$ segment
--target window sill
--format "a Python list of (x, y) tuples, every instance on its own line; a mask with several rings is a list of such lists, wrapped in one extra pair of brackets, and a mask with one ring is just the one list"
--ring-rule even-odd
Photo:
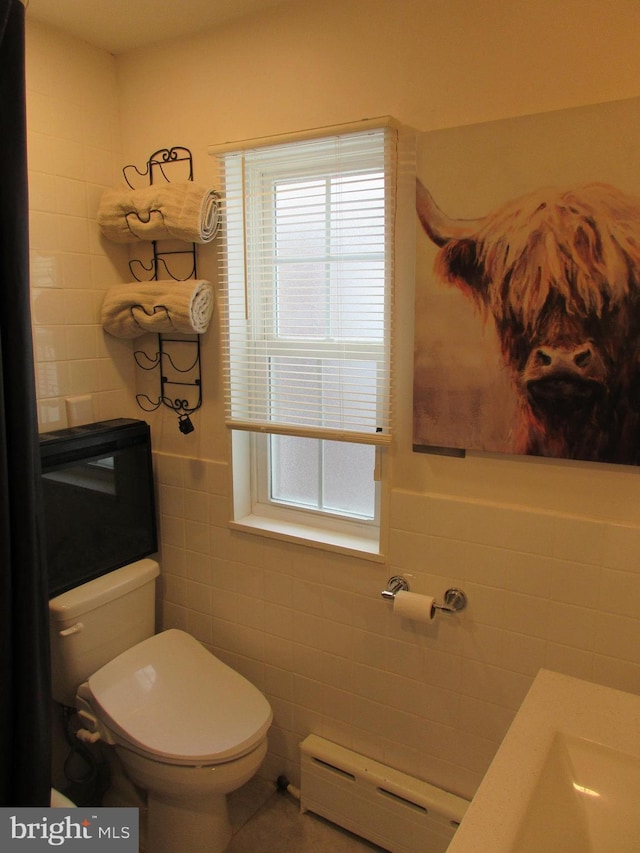
[(229, 521), (228, 526), (232, 529), (263, 536), (330, 551), (377, 562), (385, 562), (385, 556), (381, 554), (378, 540), (350, 533), (321, 529), (297, 523), (251, 514), (238, 519)]

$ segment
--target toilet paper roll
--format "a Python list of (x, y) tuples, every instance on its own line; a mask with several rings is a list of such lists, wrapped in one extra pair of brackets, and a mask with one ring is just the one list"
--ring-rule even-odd
[(401, 590), (394, 595), (393, 613), (411, 620), (421, 622), (430, 622), (435, 616), (434, 597)]

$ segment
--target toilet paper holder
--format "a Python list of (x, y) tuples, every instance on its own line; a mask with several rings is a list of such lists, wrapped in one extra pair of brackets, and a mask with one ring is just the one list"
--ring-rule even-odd
[[(444, 603), (440, 604), (434, 601), (433, 606), (436, 609), (448, 613), (455, 613), (464, 609), (467, 604), (467, 597), (463, 590), (454, 587), (446, 590), (444, 597)], [(391, 577), (387, 583), (387, 587), (381, 592), (381, 596), (387, 600), (393, 600), (397, 592), (401, 591), (409, 591), (409, 585), (406, 579), (401, 576), (397, 575)]]

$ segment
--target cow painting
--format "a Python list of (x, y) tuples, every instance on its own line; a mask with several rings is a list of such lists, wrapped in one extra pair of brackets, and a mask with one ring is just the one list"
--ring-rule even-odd
[(569, 190), (544, 189), (513, 200), (479, 220), (456, 220), (442, 213), (423, 184), (418, 180), (416, 203), (418, 218), (428, 238), (439, 248), (435, 261), (436, 279), (458, 289), (476, 305), (481, 315), (494, 324), (516, 399), (514, 421), (510, 426), (511, 446), (503, 448), (510, 453), (640, 465), (640, 201), (607, 184), (592, 184)]

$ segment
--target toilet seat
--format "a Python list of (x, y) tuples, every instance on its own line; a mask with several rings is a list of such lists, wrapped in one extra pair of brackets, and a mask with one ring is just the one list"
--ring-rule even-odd
[(231, 761), (253, 751), (264, 739), (272, 719), (271, 707), (266, 699), (252, 684), (205, 649), (197, 640), (180, 630), (170, 629), (147, 639), (127, 650), (101, 668), (87, 679), (94, 710), (119, 741), (134, 750), (162, 762), (186, 765), (213, 765)]

